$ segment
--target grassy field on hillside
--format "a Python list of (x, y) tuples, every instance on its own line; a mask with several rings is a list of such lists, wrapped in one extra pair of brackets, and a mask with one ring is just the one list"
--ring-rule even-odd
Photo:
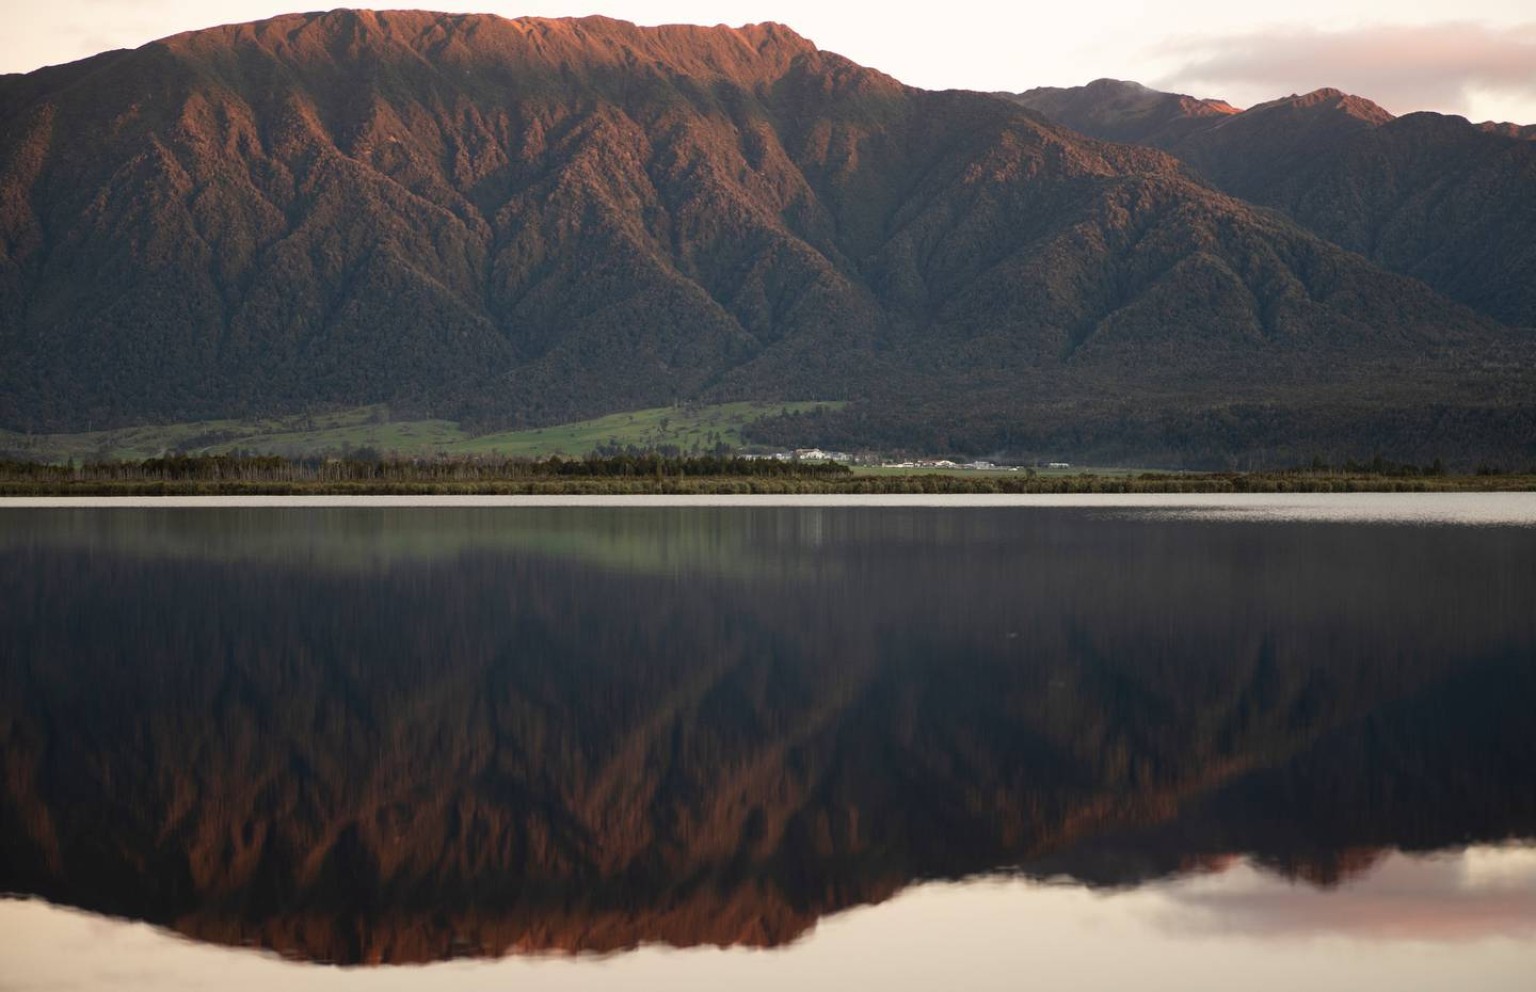
[(474, 436), (447, 420), (395, 420), (383, 405), (359, 407), (333, 413), (261, 419), (204, 421), (69, 434), (31, 435), (0, 431), (0, 452), (9, 457), (52, 462), (146, 459), (170, 452), (221, 454), (239, 450), (295, 457), (318, 454), (340, 454), (370, 449), (382, 455), (431, 455), (582, 456), (603, 445), (634, 446), (644, 450), (672, 446), (683, 454), (710, 451), (717, 445), (740, 446), (742, 427), (767, 415), (842, 407), (840, 402), (759, 403), (742, 402), (717, 405), (666, 407), (627, 412), (564, 425)]
[(582, 455), (604, 445), (629, 446), (650, 450), (670, 446), (685, 454), (710, 452), (720, 443), (733, 448), (742, 445), (741, 428), (760, 418), (784, 412), (808, 412), (818, 408), (837, 409), (846, 404), (836, 402), (763, 403), (743, 402), (709, 406), (656, 408), (616, 414), (592, 420), (540, 429), (491, 434), (463, 440), (447, 449), (450, 454), (500, 454), (510, 456), (544, 457), (552, 454)]

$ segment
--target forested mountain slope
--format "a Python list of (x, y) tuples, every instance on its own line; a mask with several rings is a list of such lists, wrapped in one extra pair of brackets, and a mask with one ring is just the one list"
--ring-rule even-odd
[(1419, 278), (1441, 292), (1504, 322), (1526, 327), (1536, 326), (1536, 144), (1529, 140), (1532, 128), (1488, 123), (1476, 126), (1459, 117), (1423, 112), (1396, 117), (1366, 99), (1328, 88), (1274, 100), (1239, 113), (1220, 103), (1149, 90), (1132, 83), (1101, 80), (1087, 86), (1063, 90), (1032, 90), (1014, 99), (1088, 135), (1148, 144), (1179, 156), (1226, 191), (1256, 203), (1277, 207), (1308, 229), (1391, 270)]
[[(17, 430), (62, 430), (379, 402), (480, 425), (540, 424), (688, 399), (861, 400), (823, 425), (827, 437), (891, 445), (942, 424), (931, 442), (959, 450), (1077, 444), (1213, 459), (1283, 440), (1408, 455), (1425, 446), (1521, 455), (1535, 436), (1521, 407), (1528, 349), (1495, 322), (1210, 187), (1161, 151), (1092, 141), (988, 94), (920, 91), (826, 52), (781, 26), (639, 28), (622, 22), (331, 11), (201, 31), (0, 82), (0, 423)], [(1233, 429), (1232, 407), (1257, 410), (1258, 425)], [(1417, 410), (1451, 409), (1423, 424)]]

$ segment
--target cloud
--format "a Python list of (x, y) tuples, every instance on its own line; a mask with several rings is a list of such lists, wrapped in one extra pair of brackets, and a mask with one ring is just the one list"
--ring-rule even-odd
[(1529, 106), (1536, 103), (1536, 23), (1499, 28), (1463, 22), (1408, 26), (1368, 26), (1337, 32), (1297, 27), (1236, 34), (1173, 39), (1159, 46), (1158, 55), (1180, 66), (1157, 81), (1159, 88), (1218, 95), (1240, 105), (1329, 86), (1372, 99), (1398, 114), (1425, 109), (1464, 114), (1489, 95)]

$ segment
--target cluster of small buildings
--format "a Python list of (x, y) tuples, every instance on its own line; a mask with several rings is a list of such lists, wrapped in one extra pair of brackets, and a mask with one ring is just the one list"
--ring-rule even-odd
[(790, 451), (783, 451), (766, 454), (746, 454), (741, 457), (752, 459), (765, 459), (789, 462), (833, 462), (852, 464), (858, 460), (849, 453), (823, 450), (818, 448), (803, 448)]
[[(787, 462), (833, 462), (845, 464), (868, 464), (890, 469), (934, 469), (1018, 472), (1028, 470), (1020, 466), (1002, 466), (987, 460), (976, 460), (962, 463), (947, 459), (919, 459), (899, 461), (881, 461), (867, 454), (858, 456), (844, 452), (812, 448), (802, 448), (789, 451), (755, 454), (742, 454), (743, 458), (773, 460)], [(1069, 462), (1050, 462), (1044, 466), (1050, 469), (1067, 469), (1071, 467)]]
[(916, 460), (882, 463), (881, 467), (905, 469), (948, 469), (973, 470), (1011, 471), (1015, 472), (1020, 470), (1018, 466), (999, 466), (992, 462), (983, 460), (959, 463), (946, 459)]

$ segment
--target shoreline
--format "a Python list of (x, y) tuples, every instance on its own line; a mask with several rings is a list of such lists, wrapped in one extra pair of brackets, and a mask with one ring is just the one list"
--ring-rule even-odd
[(0, 497), (0, 512), (15, 511), (12, 521), (24, 520), (27, 512), (144, 510), (159, 511), (210, 510), (562, 510), (590, 509), (661, 510), (1012, 510), (1022, 512), (1045, 510), (1103, 511), (1110, 514), (1236, 522), (1288, 521), (1293, 522), (1536, 527), (1536, 498), (1520, 492), (1443, 492), (1439, 493), (1096, 493), (1072, 494), (787, 494), (687, 495), (669, 494), (595, 495), (315, 495), (119, 497)]
[(559, 500), (604, 496), (624, 500), (648, 497), (754, 497), (1015, 496), (1316, 494), (1407, 493), (1536, 493), (1536, 475), (1407, 477), (1277, 475), (1225, 475), (1125, 477), (1090, 476), (1020, 479), (929, 474), (912, 476), (858, 476), (829, 479), (741, 477), (613, 478), (546, 478), (528, 480), (299, 482), (223, 480), (49, 481), (0, 483), (0, 505), (28, 499), (96, 500), (253, 497), (549, 498)]

